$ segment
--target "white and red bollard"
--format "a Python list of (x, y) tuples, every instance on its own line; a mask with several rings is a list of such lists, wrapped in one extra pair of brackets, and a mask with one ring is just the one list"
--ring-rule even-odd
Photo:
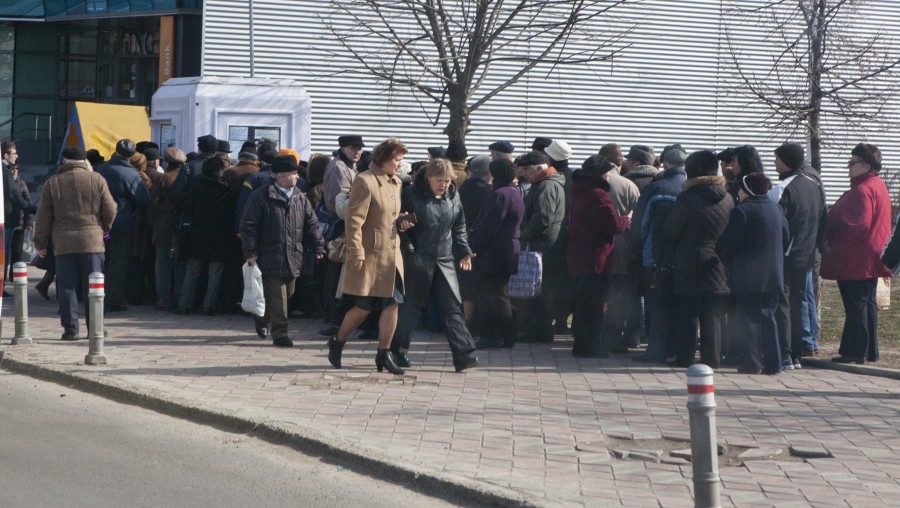
[(28, 328), (28, 300), (27, 295), (28, 281), (27, 277), (28, 275), (27, 264), (23, 262), (18, 262), (13, 265), (13, 278), (15, 313), (15, 333), (11, 341), (11, 345), (30, 345), (34, 343), (30, 336)]
[(713, 369), (703, 364), (695, 364), (687, 369), (688, 395), (687, 407), (689, 412), (691, 445), (695, 508), (720, 507), (719, 485), (717, 432), (715, 411), (717, 406), (714, 398)]
[(89, 319), (88, 328), (89, 351), (84, 360), (85, 364), (90, 365), (102, 365), (107, 364), (107, 358), (103, 351), (104, 341), (104, 299), (105, 295), (104, 286), (105, 286), (103, 273), (98, 272), (94, 272), (89, 275), (88, 296), (89, 301), (88, 310)]

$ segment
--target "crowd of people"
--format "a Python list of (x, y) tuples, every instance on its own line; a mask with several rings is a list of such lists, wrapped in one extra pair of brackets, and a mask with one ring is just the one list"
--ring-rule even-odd
[[(552, 343), (558, 335), (571, 334), (576, 358), (605, 358), (612, 354), (633, 354), (632, 361), (686, 367), (699, 360), (712, 367), (738, 365), (740, 372), (773, 374), (801, 367), (800, 357), (818, 355), (817, 297), (820, 277), (838, 281), (846, 316), (837, 363), (878, 361), (876, 284), (900, 262), (900, 240), (891, 239), (891, 200), (880, 177), (881, 151), (865, 142), (853, 147), (848, 164), (850, 188), (828, 211), (821, 176), (807, 162), (802, 144), (784, 143), (771, 154), (777, 182), (765, 177), (763, 159), (752, 145), (689, 153), (676, 143), (657, 152), (651, 146), (606, 144), (581, 164), (570, 164), (572, 149), (564, 140), (540, 138), (520, 154), (507, 140), (490, 144), (486, 154), (467, 158), (462, 150), (429, 149), (428, 159), (409, 164), (407, 146), (391, 137), (367, 152), (361, 135), (341, 136), (333, 154), (315, 154), (303, 162), (298, 153), (267, 140), (245, 142), (233, 160), (230, 144), (210, 135), (199, 137), (196, 152), (121, 139), (109, 161), (75, 146), (64, 149), (58, 173), (45, 183), (37, 208), (16, 182), (14, 142), (2, 143), (8, 256), (16, 233), (33, 227), (34, 244), (48, 271), (36, 289), (45, 299), (55, 277), (65, 341), (79, 339), (78, 307), (92, 270), (106, 273), (106, 313), (146, 304), (179, 314), (240, 312), (243, 264), (260, 268), (267, 311), (254, 319), (256, 333), (277, 347), (293, 347), (288, 329), (290, 316), (323, 319), (331, 366), (341, 368), (342, 349), (357, 327), (362, 338), (377, 340), (376, 368), (400, 375), (410, 366), (411, 335), (417, 326), (445, 332), (457, 372), (477, 366), (477, 349), (510, 348), (521, 342)], [(522, 251), (538, 254), (543, 265), (538, 296), (511, 299), (509, 287)]]

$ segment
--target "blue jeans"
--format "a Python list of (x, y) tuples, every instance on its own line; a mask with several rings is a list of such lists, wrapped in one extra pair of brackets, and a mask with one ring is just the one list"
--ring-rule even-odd
[(156, 290), (158, 297), (158, 305), (165, 309), (169, 309), (173, 307), (172, 283), (173, 277), (172, 268), (172, 261), (169, 255), (170, 246), (164, 246), (156, 245), (155, 268), (155, 280)]
[(804, 296), (802, 309), (803, 333), (801, 338), (803, 345), (806, 350), (814, 350), (818, 349), (819, 324), (818, 322), (817, 309), (813, 284), (813, 279), (812, 268), (807, 272), (806, 281), (806, 292)]
[[(104, 260), (104, 254), (100, 253), (69, 254), (56, 255), (57, 287), (61, 324), (66, 332), (78, 335), (79, 329), (79, 323), (77, 291), (81, 290), (85, 296), (84, 300), (86, 307), (89, 301), (87, 294), (89, 275), (94, 272), (102, 272)], [(86, 317), (90, 318), (86, 311)]]
[(217, 309), (220, 288), (224, 269), (224, 262), (206, 261), (198, 259), (190, 259), (187, 264), (184, 280), (180, 297), (179, 308), (191, 311), (199, 277), (204, 265), (208, 264), (208, 280), (206, 292), (203, 302), (203, 309), (208, 311)]

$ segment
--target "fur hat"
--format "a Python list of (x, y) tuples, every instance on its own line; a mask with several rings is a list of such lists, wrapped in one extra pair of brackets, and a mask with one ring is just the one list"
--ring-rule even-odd
[(792, 170), (797, 170), (801, 168), (805, 160), (805, 154), (803, 146), (798, 143), (788, 142), (775, 149), (774, 152), (777, 158), (781, 160), (786, 166)]
[(882, 155), (880, 150), (874, 145), (866, 143), (860, 143), (852, 150), (851, 154), (860, 158), (870, 165), (871, 169), (875, 174), (879, 173), (882, 167)]
[(145, 151), (149, 148), (154, 148), (158, 150), (159, 146), (155, 143), (151, 141), (142, 141), (137, 143), (136, 144), (136, 152), (146, 155)]
[(621, 166), (624, 161), (624, 157), (622, 153), (621, 148), (618, 144), (614, 143), (607, 143), (600, 148), (598, 154), (604, 156), (617, 166)]
[(442, 147), (427, 147), (427, 151), (429, 155), (432, 159), (447, 158), (446, 149)]
[(489, 174), (489, 168), (491, 161), (490, 155), (480, 155), (472, 158), (469, 162), (469, 178), (482, 178), (488, 174)]
[(554, 161), (560, 161), (567, 160), (572, 156), (572, 151), (569, 145), (565, 141), (555, 140), (545, 149), (545, 153)]
[(208, 154), (212, 154), (216, 152), (218, 147), (218, 140), (214, 136), (210, 135), (205, 135), (197, 138), (198, 150), (202, 153)]
[(357, 135), (343, 135), (338, 138), (339, 147), (343, 148), (349, 146), (364, 148), (365, 146), (361, 136)]
[(758, 196), (767, 194), (771, 188), (771, 185), (768, 179), (763, 173), (755, 172), (744, 175), (739, 180), (741, 189), (750, 196)]
[(633, 160), (637, 162), (641, 165), (652, 165), (656, 157), (655, 152), (652, 147), (644, 145), (632, 145), (630, 148), (628, 153), (624, 158)]
[(298, 170), (298, 165), (293, 155), (283, 155), (275, 157), (272, 163), (272, 173), (280, 173), (296, 171)]
[(685, 163), (685, 170), (687, 178), (695, 178), (705, 176), (715, 176), (718, 172), (718, 160), (716, 156), (713, 152), (704, 150), (694, 152), (687, 157)]
[(515, 149), (514, 145), (507, 141), (497, 141), (490, 144), (488, 148), (490, 150), (509, 154), (514, 153)]
[(86, 159), (86, 154), (83, 148), (79, 146), (71, 146), (69, 147), (65, 147), (62, 151), (62, 158), (64, 159), (76, 161), (81, 161)]
[(254, 152), (245, 151), (241, 151), (238, 155), (238, 158), (244, 160), (257, 161), (258, 157), (256, 153)]
[(115, 150), (118, 155), (125, 158), (129, 158), (135, 153), (136, 149), (136, 144), (131, 140), (126, 138), (120, 140), (117, 142)]
[(159, 160), (160, 158), (160, 154), (158, 149), (153, 147), (146, 147), (143, 152), (143, 153), (148, 161)]

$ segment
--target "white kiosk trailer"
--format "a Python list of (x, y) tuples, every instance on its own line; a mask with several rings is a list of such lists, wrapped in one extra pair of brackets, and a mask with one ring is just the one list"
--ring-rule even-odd
[(161, 151), (170, 146), (175, 146), (187, 152), (196, 151), (198, 137), (209, 134), (219, 139), (228, 140), (232, 149), (232, 158), (236, 158), (241, 145), (248, 140), (272, 139), (277, 142), (277, 148), (293, 148), (307, 161), (311, 150), (311, 101), (307, 92), (296, 80), (288, 79), (224, 77), (202, 76), (168, 79), (152, 96), (150, 123), (153, 141), (161, 147)]

